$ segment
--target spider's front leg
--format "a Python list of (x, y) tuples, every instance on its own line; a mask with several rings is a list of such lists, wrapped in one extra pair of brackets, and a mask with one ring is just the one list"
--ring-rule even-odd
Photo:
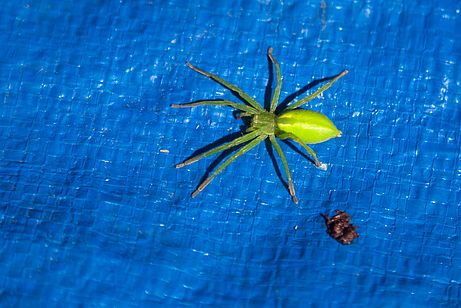
[(244, 100), (255, 112), (257, 111), (259, 112), (264, 111), (263, 107), (254, 99), (239, 88), (216, 75), (205, 71), (195, 66), (188, 62), (185, 62), (187, 66), (198, 73), (207, 77), (213, 80), (229, 90), (236, 96)]
[(241, 119), (245, 117), (253, 117), (254, 115), (254, 113), (242, 112), (241, 111), (234, 117), (238, 120)]

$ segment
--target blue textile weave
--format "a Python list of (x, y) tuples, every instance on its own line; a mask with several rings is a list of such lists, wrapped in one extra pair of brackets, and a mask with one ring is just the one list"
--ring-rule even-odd
[[(459, 1), (303, 1), (179, 0), (159, 1), (20, 0), (3, 2), (0, 8), (0, 224), (0, 305), (4, 307), (59, 306), (209, 306), (291, 307), (351, 305), (379, 307), (454, 307), (461, 303), (461, 167), (460, 163), (461, 125), (461, 5)], [(232, 93), (184, 66), (185, 60), (223, 77), (263, 103), (269, 74), (266, 51), (272, 45), (283, 74), (282, 99), (315, 81), (348, 69), (350, 73), (306, 107), (326, 114), (343, 133), (343, 137), (313, 146), (321, 161), (330, 166), (324, 172), (283, 143), (300, 203), (295, 207), (263, 144), (235, 161), (193, 200), (190, 195), (217, 160), (214, 156), (177, 170), (173, 166), (216, 140), (241, 130), (242, 122), (234, 118), (230, 107), (169, 108), (171, 103), (186, 103), (201, 99), (232, 99)], [(361, 236), (348, 246), (340, 245), (327, 235), (321, 213), (332, 214), (336, 208), (348, 211)]]

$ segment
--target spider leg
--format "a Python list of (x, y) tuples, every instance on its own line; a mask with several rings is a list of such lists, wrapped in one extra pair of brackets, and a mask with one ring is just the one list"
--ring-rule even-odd
[(249, 141), (260, 135), (260, 131), (254, 131), (235, 139), (232, 141), (228, 143), (218, 147), (210, 150), (204, 153), (191, 158), (175, 166), (176, 168), (180, 168), (193, 163), (201, 159), (220, 152), (241, 144)]
[(204, 181), (200, 184), (200, 185), (192, 194), (192, 198), (193, 198), (199, 193), (220, 173), (233, 161), (237, 158), (250, 150), (263, 141), (268, 136), (264, 135), (260, 135), (260, 136), (256, 138), (244, 146), (237, 152), (227, 159), (215, 172)]
[(239, 114), (236, 118), (236, 119), (240, 119), (246, 117), (251, 117), (255, 114), (253, 114), (245, 112), (243, 112)]
[(170, 106), (173, 108), (186, 108), (198, 106), (214, 105), (217, 106), (229, 106), (231, 107), (247, 113), (252, 114), (259, 113), (255, 109), (251, 107), (244, 104), (232, 102), (227, 100), (200, 100), (202, 101), (197, 101), (192, 103), (178, 104), (171, 104)]
[(264, 110), (260, 104), (255, 100), (236, 86), (229, 83), (216, 75), (209, 73), (198, 68), (194, 66), (190, 63), (186, 61), (186, 65), (193, 70), (215, 81), (226, 88), (232, 91), (234, 95), (236, 95), (244, 100), (255, 109), (259, 111), (264, 111)]
[(269, 135), (270, 140), (273, 145), (274, 146), (282, 161), (285, 171), (288, 180), (289, 192), (292, 197), (293, 202), (298, 205), (298, 200), (295, 194), (294, 186), (292, 180), (291, 174), (288, 165), (286, 158), (280, 146), (273, 135)]
[(305, 98), (300, 100), (285, 108), (285, 111), (292, 110), (297, 108), (308, 102), (313, 99), (326, 90), (330, 87), (337, 81), (346, 74), (349, 72), (345, 70), (344, 70), (330, 81), (312, 94)]
[(279, 64), (273, 56), (272, 53), (273, 48), (269, 46), (268, 52), (268, 56), (273, 64), (275, 65), (277, 81), (277, 83), (271, 103), (270, 110), (272, 114), (276, 109), (279, 100), (281, 89), (282, 81), (281, 77), (280, 66)]
[(316, 167), (322, 169), (323, 164), (319, 161), (317, 156), (313, 149), (303, 142), (301, 139), (290, 133), (282, 133), (284, 134), (277, 135), (277, 137), (283, 140), (286, 139), (291, 139), (300, 145), (313, 157), (314, 161)]

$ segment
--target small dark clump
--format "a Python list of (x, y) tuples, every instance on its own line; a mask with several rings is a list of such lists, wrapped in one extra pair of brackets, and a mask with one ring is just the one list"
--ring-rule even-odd
[(336, 240), (343, 245), (347, 245), (351, 244), (354, 239), (359, 236), (359, 233), (354, 230), (358, 227), (354, 226), (350, 223), (351, 216), (347, 213), (336, 209), (336, 215), (330, 218), (326, 215), (320, 214), (325, 220), (325, 223), (327, 227), (327, 233)]

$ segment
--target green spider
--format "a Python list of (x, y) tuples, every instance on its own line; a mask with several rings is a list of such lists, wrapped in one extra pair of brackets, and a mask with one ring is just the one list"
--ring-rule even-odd
[(233, 161), (259, 144), (268, 137), (282, 161), (288, 182), (288, 189), (293, 201), (297, 204), (298, 200), (296, 196), (291, 175), (286, 158), (276, 138), (283, 140), (290, 139), (302, 146), (313, 158), (316, 167), (326, 171), (326, 165), (319, 161), (316, 154), (307, 144), (321, 143), (333, 138), (341, 136), (341, 131), (324, 115), (316, 111), (300, 109), (299, 108), (326, 90), (334, 83), (349, 72), (345, 70), (312, 94), (286, 107), (278, 113), (276, 110), (280, 97), (282, 79), (279, 64), (272, 55), (271, 46), (268, 50), (268, 57), (275, 66), (277, 83), (271, 102), (269, 110), (265, 110), (258, 102), (240, 89), (217, 76), (202, 70), (187, 62), (187, 66), (193, 70), (213, 80), (229, 90), (237, 97), (243, 100), (246, 104), (223, 100), (205, 100), (183, 104), (171, 104), (172, 108), (184, 108), (208, 105), (229, 106), (241, 111), (240, 117), (250, 117), (250, 125), (245, 134), (225, 144), (188, 159), (182, 163), (176, 165), (177, 169), (193, 163), (201, 159), (246, 143), (234, 154), (222, 163), (220, 167), (210, 176), (202, 182), (192, 194), (192, 199), (199, 193), (220, 173)]

